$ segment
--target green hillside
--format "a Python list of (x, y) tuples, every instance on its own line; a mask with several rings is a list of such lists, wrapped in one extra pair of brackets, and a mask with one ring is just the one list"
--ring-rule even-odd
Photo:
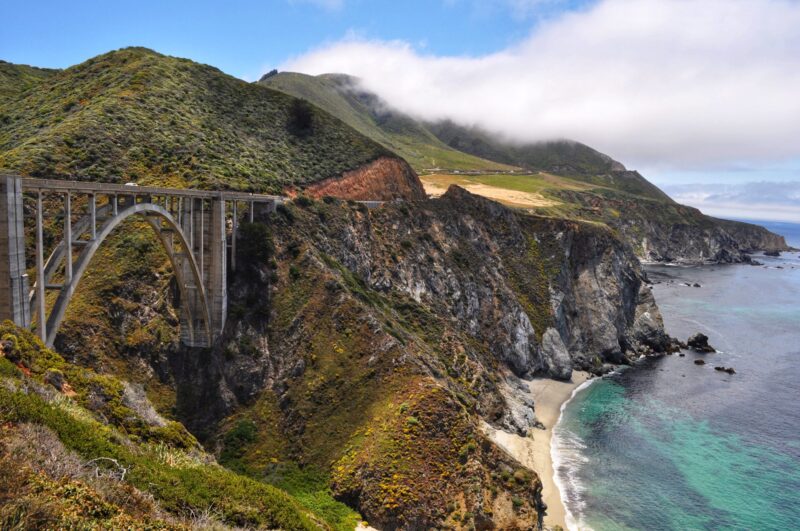
[(26, 65), (17, 65), (0, 60), (0, 102), (15, 97), (58, 72), (57, 70), (39, 68)]
[[(17, 73), (3, 76), (4, 87), (0, 101), (0, 168), (32, 176), (111, 181), (134, 181), (206, 188), (230, 188), (278, 193), (288, 186), (301, 185), (332, 177), (388, 154), (387, 150), (318, 108), (283, 93), (233, 78), (212, 67), (164, 55), (142, 48), (128, 48), (101, 55), (73, 67), (47, 75), (29, 67), (4, 66), (3, 70)], [(36, 90), (25, 89), (36, 82)]]
[(449, 147), (442, 142), (421, 122), (405, 114), (391, 110), (376, 95), (356, 88), (354, 78), (339, 74), (312, 76), (296, 73), (283, 72), (262, 78), (259, 84), (305, 99), (326, 110), (358, 131), (405, 158), (418, 173), (433, 168), (467, 171), (474, 170), (484, 171), (511, 170), (513, 166), (473, 156)]
[(282, 490), (219, 466), (180, 423), (161, 418), (142, 394), (116, 376), (102, 375), (68, 361), (42, 345), (31, 333), (7, 321), (0, 324), (3, 345), (0, 349), (0, 458), (0, 529), (217, 529), (242, 528), (310, 530), (331, 528), (299, 501)]
[(670, 201), (669, 197), (636, 172), (626, 170), (624, 166), (610, 157), (578, 142), (564, 140), (538, 143), (518, 144), (507, 141), (480, 129), (461, 126), (450, 121), (424, 122), (392, 109), (375, 94), (358, 87), (355, 78), (340, 74), (313, 76), (297, 73), (284, 72), (266, 76), (258, 83), (308, 100), (324, 109), (365, 135), (405, 158), (420, 173), (429, 173), (434, 168), (450, 171), (475, 171), (489, 173), (522, 169), (532, 172), (542, 171), (574, 178), (581, 181), (655, 199)]
[(504, 140), (491, 133), (476, 127), (465, 127), (450, 121), (444, 121), (429, 124), (429, 128), (436, 137), (446, 144), (456, 149), (494, 160), (511, 161), (516, 165), (531, 170), (541, 170), (572, 174), (598, 174), (625, 170), (624, 166), (606, 155), (578, 142), (564, 140), (534, 143), (515, 144)]
[(450, 121), (428, 124), (429, 129), (443, 142), (455, 149), (478, 156), (521, 167), (531, 171), (543, 171), (574, 178), (591, 184), (612, 188), (637, 195), (671, 202), (670, 198), (657, 187), (642, 177), (638, 172), (626, 170), (624, 166), (607, 155), (581, 143), (568, 140), (562, 140), (534, 143), (515, 144), (478, 128), (461, 126)]

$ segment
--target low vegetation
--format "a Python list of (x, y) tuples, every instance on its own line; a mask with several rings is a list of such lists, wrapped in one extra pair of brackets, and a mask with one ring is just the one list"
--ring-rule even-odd
[(36, 70), (4, 64), (2, 70), (12, 71), (16, 77), (0, 77), (10, 89), (0, 89), (0, 168), (30, 176), (96, 180), (217, 189), (221, 188), (280, 193), (285, 189), (308, 184), (341, 174), (389, 153), (385, 149), (322, 110), (286, 94), (230, 77), (214, 68), (140, 48), (128, 48), (101, 55), (68, 69), (42, 76)]
[[(136, 409), (147, 407), (146, 402), (135, 405), (125, 398), (125, 384), (111, 377), (97, 375), (90, 371), (67, 363), (59, 356), (46, 348), (31, 334), (6, 322), (0, 326), (4, 354), (0, 359), (0, 418), (4, 426), (1, 438), (5, 496), (14, 500), (0, 511), (4, 528), (136, 525), (136, 521), (147, 522), (154, 514), (153, 527), (179, 527), (186, 521), (204, 514), (216, 515), (221, 523), (233, 526), (262, 526), (289, 529), (318, 529), (319, 521), (284, 491), (220, 467), (198, 447), (194, 439), (181, 425), (160, 420)], [(15, 461), (15, 454), (10, 448), (26, 429), (52, 432), (48, 445), (55, 446), (63, 457), (32, 465)], [(102, 482), (88, 481), (83, 469), (88, 467)], [(135, 493), (135, 499), (122, 499), (120, 493), (127, 490)], [(11, 496), (7, 490), (13, 485), (18, 494)]]

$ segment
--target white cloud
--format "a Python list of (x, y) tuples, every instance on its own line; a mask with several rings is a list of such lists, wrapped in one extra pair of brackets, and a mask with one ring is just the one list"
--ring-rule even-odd
[[(343, 72), (361, 77), (365, 85), (402, 110), (429, 119), (448, 118), (498, 131), (514, 139), (530, 141), (567, 137), (587, 143), (631, 166), (664, 166), (674, 168), (705, 168), (732, 160), (760, 161), (800, 157), (800, 2), (785, 0), (605, 0), (589, 8), (541, 21), (526, 40), (499, 52), (483, 56), (438, 56), (422, 53), (406, 42), (345, 39), (288, 61), (282, 68), (310, 73)], [(505, 0), (525, 7), (536, 2)]]

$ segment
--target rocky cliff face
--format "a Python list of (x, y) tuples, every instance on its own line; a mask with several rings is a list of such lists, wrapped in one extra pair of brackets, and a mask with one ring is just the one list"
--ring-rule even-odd
[(345, 172), (339, 177), (330, 178), (317, 183), (305, 189), (305, 193), (317, 198), (328, 196), (355, 200), (372, 201), (387, 201), (396, 199), (417, 200), (425, 198), (425, 193), (422, 185), (413, 169), (404, 160), (390, 157), (381, 157), (376, 160), (357, 169)]
[[(388, 203), (376, 210), (342, 200), (296, 201), (242, 229), (238, 271), (230, 276), (229, 318), (223, 340), (211, 350), (184, 349), (173, 342), (140, 349), (132, 365), (150, 366), (159, 384), (148, 388), (170, 387), (175, 393), (175, 414), (211, 446), (217, 445), (223, 462), (257, 477), (273, 476), (285, 462), (324, 470), (335, 495), (360, 511), (369, 521), (384, 529), (455, 527), (537, 528), (542, 514), (540, 479), (489, 441), (479, 428), (481, 422), (524, 434), (536, 423), (534, 405), (515, 392), (520, 378), (542, 375), (568, 379), (574, 366), (602, 373), (606, 365), (667, 347), (660, 316), (634, 253), (607, 228), (598, 224), (543, 218), (516, 212), (454, 186), (441, 199)], [(80, 336), (71, 336), (69, 351), (80, 353)], [(239, 437), (244, 425), (251, 435), (243, 442)]]
[(642, 259), (646, 261), (690, 264), (705, 263), (738, 263), (750, 261), (749, 254), (756, 251), (785, 250), (789, 249), (783, 237), (773, 233), (760, 226), (739, 222), (702, 217), (706, 219), (696, 223), (689, 221), (677, 223), (657, 219), (641, 221), (639, 225), (630, 226), (624, 233), (631, 236), (632, 244), (640, 246)]
[[(604, 364), (625, 362), (629, 356), (663, 350), (667, 342), (660, 316), (634, 254), (607, 229), (593, 224), (540, 218), (518, 213), (455, 187), (439, 200), (392, 204), (373, 210), (333, 199), (285, 207), (265, 221), (271, 229), (273, 254), (266, 263), (249, 260), (231, 284), (231, 313), (224, 341), (210, 352), (181, 351), (171, 358), (181, 416), (200, 434), (224, 433), (243, 419), (257, 426), (258, 438), (241, 458), (260, 475), (275, 461), (296, 461), (330, 470), (334, 494), (359, 509), (368, 520), (388, 529), (463, 524), (462, 514), (471, 514), (475, 524), (492, 522), (502, 528), (538, 526), (541, 514), (539, 479), (493, 445), (478, 429), (479, 420), (523, 434), (536, 423), (533, 405), (514, 394), (517, 379), (540, 374), (569, 379), (573, 366), (602, 372)], [(521, 477), (508, 483), (503, 473)]]
[(650, 200), (640, 196), (634, 197), (608, 191), (599, 191), (590, 194), (571, 191), (559, 191), (558, 195), (568, 202), (580, 205), (576, 213), (580, 217), (602, 221), (616, 231), (620, 238), (627, 242), (642, 260), (654, 262), (667, 262), (691, 264), (706, 263), (736, 263), (749, 261), (749, 253), (758, 250), (787, 250), (788, 246), (783, 237), (773, 233), (762, 227), (752, 224), (713, 218), (702, 214), (699, 210), (672, 202)]

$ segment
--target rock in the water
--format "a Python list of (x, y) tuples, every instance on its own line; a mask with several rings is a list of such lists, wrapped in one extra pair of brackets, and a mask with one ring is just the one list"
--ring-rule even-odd
[(699, 283), (695, 282), (693, 285), (693, 287), (698, 288), (702, 287), (701, 286)]
[(733, 367), (715, 366), (714, 369), (718, 371), (725, 372), (729, 374), (735, 374), (736, 372), (734, 368)]
[(543, 335), (541, 347), (542, 358), (548, 368), (548, 371), (551, 377), (562, 380), (570, 380), (572, 373), (572, 361), (559, 333), (556, 329), (552, 327), (547, 329)]
[(716, 350), (708, 344), (708, 337), (701, 333), (696, 333), (687, 340), (687, 346), (697, 352), (703, 353), (716, 352)]
[(679, 357), (685, 357), (685, 353), (681, 352), (680, 354), (679, 352)]
[(764, 254), (765, 256), (778, 257), (781, 255), (780, 251), (774, 250), (768, 250), (770, 251), (765, 251)]
[(699, 365), (705, 365), (705, 361), (702, 359), (696, 359), (695, 361), (694, 359), (694, 364)]

